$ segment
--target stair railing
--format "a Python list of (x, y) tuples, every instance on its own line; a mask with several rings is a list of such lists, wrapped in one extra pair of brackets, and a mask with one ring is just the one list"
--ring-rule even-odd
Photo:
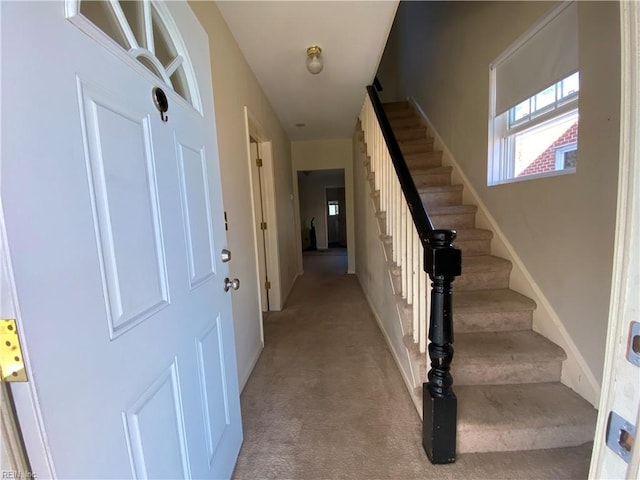
[[(392, 242), (392, 261), (400, 268), (402, 297), (412, 308), (413, 341), (418, 344), (421, 353), (428, 351), (431, 366), (423, 386), (423, 448), (434, 465), (455, 462), (457, 415), (457, 400), (452, 388), (453, 381), (450, 371), (453, 349), (452, 284), (455, 277), (461, 275), (461, 251), (452, 245), (456, 235), (455, 230), (439, 230), (434, 228), (423, 203), (376, 91), (373, 85), (366, 88), (368, 93), (359, 117), (376, 191), (379, 195), (380, 211), (384, 212), (385, 232)], [(376, 78), (375, 86), (382, 90)], [(431, 281), (431, 286), (427, 281), (427, 273)], [(430, 325), (427, 330), (427, 317)], [(430, 342), (427, 349), (427, 337)]]

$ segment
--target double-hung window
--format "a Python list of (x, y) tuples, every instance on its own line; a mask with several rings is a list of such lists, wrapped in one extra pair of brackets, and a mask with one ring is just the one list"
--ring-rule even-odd
[(580, 77), (578, 66), (577, 5), (573, 2), (561, 4), (515, 42), (490, 65), (490, 101), (488, 169), (488, 185), (492, 185), (563, 173), (575, 172), (577, 159)]

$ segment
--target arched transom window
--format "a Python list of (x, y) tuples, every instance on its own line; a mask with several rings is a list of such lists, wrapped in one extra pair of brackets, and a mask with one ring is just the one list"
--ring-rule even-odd
[(80, 16), (88, 20), (136, 60), (199, 111), (199, 97), (194, 76), (187, 53), (179, 33), (165, 5), (147, 0), (69, 0), (67, 7), (67, 14), (69, 18)]

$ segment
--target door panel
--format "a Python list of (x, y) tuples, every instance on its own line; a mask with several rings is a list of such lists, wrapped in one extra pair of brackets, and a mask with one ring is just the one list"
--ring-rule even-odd
[(135, 112), (106, 95), (93, 92), (79, 81), (81, 108), (81, 121), (84, 127), (88, 172), (105, 296), (110, 333), (113, 338), (169, 304), (168, 287), (158, 201), (154, 159), (152, 151), (150, 121), (146, 112)]
[(123, 414), (127, 443), (132, 464), (132, 469), (136, 478), (164, 478), (169, 479), (190, 478), (185, 429), (177, 371), (177, 364), (175, 360), (141, 395), (131, 408)]
[[(184, 2), (171, 2), (166, 6), (182, 30), (200, 88), (202, 115), (160, 81), (103, 46), (104, 38), (97, 39), (66, 19), (63, 2), (0, 2), (2, 25), (2, 145), (0, 189), (19, 310), (18, 321), (42, 440), (47, 446), (46, 457), (32, 462), (37, 465), (47, 462), (59, 478), (223, 478), (231, 475), (242, 439), (230, 296), (221, 289), (229, 266), (220, 262), (219, 250), (226, 244), (206, 34)], [(152, 88), (163, 87), (169, 100), (169, 121), (163, 122), (152, 101)], [(18, 405), (19, 415), (32, 415), (31, 407)], [(28, 453), (38, 451), (27, 443)]]
[(191, 288), (195, 287), (209, 279), (214, 275), (214, 257), (215, 247), (212, 236), (211, 216), (209, 206), (209, 194), (208, 190), (206, 164), (203, 147), (196, 149), (178, 143), (178, 155), (183, 216), (185, 220), (185, 235), (189, 259), (189, 279)]
[(230, 423), (229, 400), (229, 392), (225, 381), (227, 367), (225, 357), (225, 349), (222, 332), (222, 325), (218, 316), (198, 339), (198, 362), (203, 411), (203, 416), (205, 420), (207, 451), (209, 462), (213, 462), (215, 453), (226, 429)]

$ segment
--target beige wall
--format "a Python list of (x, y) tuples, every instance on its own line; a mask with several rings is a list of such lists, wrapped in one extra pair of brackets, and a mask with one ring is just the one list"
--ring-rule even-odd
[(228, 244), (233, 256), (230, 265), (230, 274), (241, 279), (241, 289), (232, 293), (239, 381), (242, 388), (262, 350), (261, 325), (261, 316), (257, 285), (256, 256), (254, 231), (252, 223), (252, 205), (246, 128), (244, 110), (245, 105), (272, 142), (275, 183), (281, 292), (283, 297), (288, 295), (296, 276), (293, 201), (293, 184), (291, 174), (291, 149), (289, 140), (214, 2), (193, 1), (190, 5), (209, 36), (209, 45), (212, 68), (212, 77), (224, 202), (228, 217), (229, 229), (227, 233)]
[[(580, 97), (580, 125), (577, 173), (491, 187), (487, 187), (488, 64), (555, 4), (534, 2), (402, 2), (399, 8), (380, 72), (387, 95), (400, 99), (414, 97), (430, 119), (493, 217), (559, 318), (597, 381), (601, 381), (607, 323), (613, 255), (613, 235), (615, 223), (619, 135), (620, 69), (619, 6), (617, 2), (579, 2), (581, 92)], [(394, 65), (398, 67), (393, 81), (386, 82)]]
[[(347, 219), (348, 273), (355, 273), (354, 214), (353, 177), (353, 166), (352, 143), (351, 139), (331, 139), (327, 140), (294, 141), (291, 145), (293, 164), (293, 176), (297, 179), (297, 172), (307, 170), (338, 169), (345, 169), (345, 195)], [(302, 273), (302, 249), (300, 235), (296, 235), (298, 269)], [(296, 232), (301, 232), (301, 221), (298, 207), (296, 211)], [(297, 181), (294, 186), (296, 202), (299, 205), (299, 197)]]

